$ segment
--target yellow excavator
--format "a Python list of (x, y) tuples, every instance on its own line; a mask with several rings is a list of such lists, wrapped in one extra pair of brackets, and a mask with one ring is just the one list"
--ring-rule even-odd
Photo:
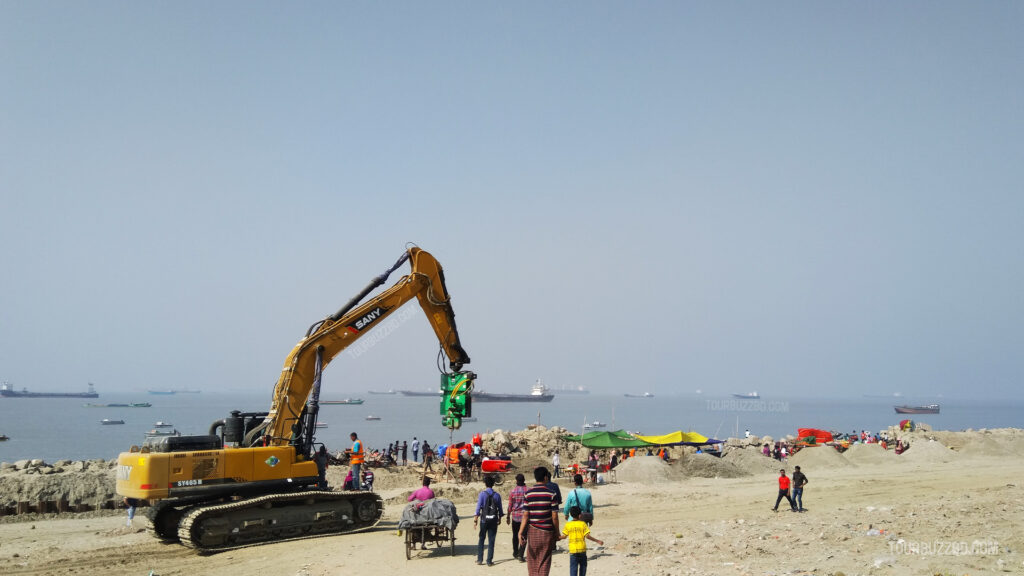
[[(273, 394), (269, 412), (232, 411), (229, 417), (213, 422), (207, 435), (151, 437), (141, 446), (119, 455), (116, 485), (118, 495), (152, 501), (147, 511), (158, 539), (175, 540), (200, 551), (217, 551), (269, 542), (364, 530), (379, 523), (384, 505), (378, 494), (362, 491), (339, 492), (322, 489), (314, 448), (322, 371), (333, 358), (415, 296), (426, 315), (449, 362), (450, 373), (442, 373), (442, 380), (468, 380), (470, 387), (476, 375), (461, 368), (471, 360), (461, 345), (442, 268), (433, 256), (415, 246), (408, 248), (398, 261), (335, 313), (313, 324), (287, 357)], [(360, 303), (407, 260), (412, 270), (392, 286), (366, 302)]]

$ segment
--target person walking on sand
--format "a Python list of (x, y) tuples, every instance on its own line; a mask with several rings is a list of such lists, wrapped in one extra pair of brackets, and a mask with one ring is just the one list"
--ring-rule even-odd
[(778, 505), (784, 496), (791, 506), (792, 511), (796, 512), (798, 510), (789, 493), (791, 483), (790, 478), (786, 476), (785, 469), (780, 469), (780, 476), (778, 480), (779, 489), (778, 496), (773, 511), (778, 512)]
[(361, 473), (361, 469), (364, 462), (364, 451), (363, 446), (356, 432), (351, 432), (350, 437), (353, 443), (352, 448), (347, 451), (350, 456), (351, 471), (353, 480), (352, 482), (354, 490), (360, 490), (362, 481)]
[(557, 448), (554, 452), (552, 459), (553, 469), (553, 473), (555, 478), (560, 478), (560, 457)]
[(802, 502), (803, 487), (808, 483), (808, 479), (802, 472), (800, 466), (796, 466), (792, 478), (793, 489), (792, 490), (792, 498), (799, 512), (805, 512)]
[(420, 447), (420, 443), (416, 436), (414, 438), (411, 446), (413, 457), (414, 464), (419, 462), (418, 455)]
[(587, 566), (587, 550), (586, 539), (591, 540), (603, 546), (604, 542), (592, 536), (588, 524), (580, 520), (581, 512), (580, 507), (574, 506), (569, 509), (570, 520), (566, 524), (558, 540), (569, 538), (569, 552), (570, 556), (569, 569), (570, 576), (586, 576)]
[(520, 530), (520, 540), (526, 539), (526, 556), (529, 576), (549, 576), (553, 552), (559, 531), (559, 514), (555, 496), (546, 479), (550, 478), (550, 473), (544, 466), (534, 469), (535, 484), (527, 490), (524, 507), (526, 514)]
[[(474, 518), (474, 527), (479, 526), (479, 535), (476, 565), (482, 565), (485, 539), (487, 540), (487, 566), (493, 566), (494, 546), (497, 531), (503, 512), (500, 494), (493, 490), (494, 476), (490, 475), (484, 478), (485, 488), (479, 495)], [(481, 515), (484, 515), (481, 523)]]
[(520, 539), (520, 531), (523, 521), (525, 499), (527, 488), (524, 475), (520, 473), (515, 476), (516, 484), (511, 491), (508, 498), (507, 524), (510, 524), (512, 528), (513, 557), (521, 562), (525, 562), (525, 541)]
[(403, 440), (401, 448), (401, 453), (402, 463), (403, 467), (408, 465), (408, 442)]
[(432, 463), (434, 455), (433, 450), (429, 444), (425, 439), (422, 445), (423, 454), (424, 470), (424, 474), (428, 471), (432, 472)]
[[(567, 522), (571, 517), (579, 520), (583, 520), (589, 524), (593, 522), (593, 508), (592, 497), (590, 491), (582, 487), (584, 480), (582, 474), (577, 474), (573, 476), (574, 488), (568, 494), (565, 499), (564, 510)], [(581, 512), (589, 515), (589, 521), (580, 515), (572, 516), (571, 511), (573, 507), (578, 507)]]

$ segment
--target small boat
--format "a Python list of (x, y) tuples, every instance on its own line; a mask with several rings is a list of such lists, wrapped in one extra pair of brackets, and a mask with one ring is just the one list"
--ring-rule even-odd
[(341, 400), (320, 400), (318, 404), (325, 405), (359, 405), (363, 404), (364, 400), (357, 398), (348, 398)]
[(314, 426), (317, 428), (327, 428), (329, 424), (325, 423), (319, 422)]
[(365, 420), (370, 421), (377, 421), (381, 420), (381, 417), (372, 415), (367, 415), (369, 416), (366, 416)]
[(628, 393), (624, 394), (625, 397), (630, 398), (652, 398), (655, 396), (649, 392), (645, 392), (642, 394), (634, 394)]
[(89, 403), (82, 405), (86, 407), (103, 408), (117, 407), (120, 408), (141, 408), (152, 407), (151, 403), (145, 402), (140, 402), (138, 403), (115, 403), (101, 404)]
[(163, 430), (153, 429), (146, 432), (146, 436), (149, 437), (177, 436), (181, 435), (176, 429), (172, 430)]
[(161, 421), (157, 421), (154, 425), (155, 428), (169, 428), (173, 426), (171, 423), (169, 423)]
[(124, 421), (119, 419), (112, 419), (106, 418), (102, 420), (101, 419), (101, 424), (106, 425), (120, 425), (124, 424)]
[(9, 437), (6, 435), (0, 435), (0, 441), (5, 441), (9, 440)]
[(759, 393), (755, 391), (753, 392), (743, 394), (737, 393), (732, 394), (733, 397), (739, 399), (760, 399)]
[(894, 406), (895, 412), (898, 414), (940, 414), (940, 404), (929, 404), (931, 405), (915, 406), (910, 406), (906, 405), (898, 406)]
[(594, 421), (589, 423), (584, 424), (584, 429), (605, 428), (607, 424), (599, 421)]

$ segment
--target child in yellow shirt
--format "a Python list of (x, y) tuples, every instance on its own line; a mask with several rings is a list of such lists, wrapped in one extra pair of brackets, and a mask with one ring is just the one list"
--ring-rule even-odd
[(570, 576), (586, 576), (587, 564), (587, 550), (586, 539), (593, 541), (600, 545), (604, 545), (603, 541), (597, 539), (591, 535), (587, 524), (579, 520), (581, 509), (577, 506), (572, 506), (569, 511), (571, 519), (565, 526), (559, 539), (569, 539), (570, 568)]

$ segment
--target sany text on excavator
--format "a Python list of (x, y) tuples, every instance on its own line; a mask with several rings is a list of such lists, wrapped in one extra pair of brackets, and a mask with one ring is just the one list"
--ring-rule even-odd
[[(314, 458), (314, 442), (322, 371), (335, 356), (376, 326), (391, 313), (415, 297), (423, 309), (449, 361), (450, 373), (442, 374), (442, 381), (463, 382), (461, 389), (471, 390), (475, 374), (461, 369), (471, 361), (460, 342), (442, 268), (434, 257), (417, 247), (410, 247), (395, 264), (374, 280), (337, 312), (313, 324), (288, 356), (274, 390), (269, 412), (232, 412), (229, 417), (212, 423), (209, 435), (160, 437), (119, 455), (116, 486), (118, 495), (154, 501), (148, 512), (156, 536), (203, 551), (222, 550), (266, 542), (364, 530), (380, 521), (384, 502), (372, 492), (337, 492), (315, 489), (320, 475)], [(359, 303), (408, 260), (412, 270), (392, 286), (366, 302)]]

